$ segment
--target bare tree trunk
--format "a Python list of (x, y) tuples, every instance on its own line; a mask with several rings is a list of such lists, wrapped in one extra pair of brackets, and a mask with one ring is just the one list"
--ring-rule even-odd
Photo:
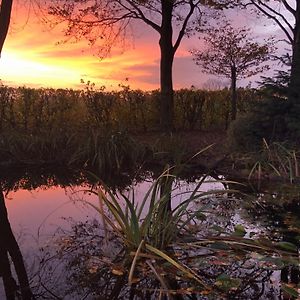
[(12, 8), (13, 0), (3, 0), (1, 1), (0, 14), (0, 54), (1, 56), (2, 49), (7, 35), (10, 22), (11, 12)]
[(289, 101), (293, 104), (295, 104), (300, 105), (300, 1), (298, 0), (297, 3), (295, 19), (296, 19), (294, 30), (294, 42), (292, 50), (293, 50), (292, 57), (291, 75), (289, 87)]
[(159, 43), (161, 52), (160, 71), (160, 86), (161, 90), (160, 105), (160, 121), (161, 127), (165, 132), (169, 132), (173, 130), (173, 111), (174, 95), (172, 77), (172, 69), (174, 57), (174, 50), (172, 42), (172, 37), (173, 33), (172, 26), (172, 15), (173, 5), (172, 1), (162, 1), (162, 21), (160, 35), (160, 39)]
[(237, 67), (233, 66), (231, 68), (231, 119), (233, 122), (236, 118), (237, 112), (237, 98), (236, 83), (237, 79), (236, 68)]
[(288, 100), (289, 104), (288, 121), (288, 125), (289, 129), (299, 137), (300, 131), (299, 115), (300, 113), (300, 0), (297, 0), (296, 4), (295, 17), (296, 22), (295, 23), (293, 31), (292, 56), (292, 63), (291, 67), (290, 80), (288, 88)]

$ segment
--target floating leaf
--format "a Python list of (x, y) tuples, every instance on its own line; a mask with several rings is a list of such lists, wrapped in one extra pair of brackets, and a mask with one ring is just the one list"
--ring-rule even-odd
[(221, 227), (217, 225), (214, 225), (210, 228), (220, 233), (224, 232), (224, 228)]
[(246, 232), (245, 228), (241, 225), (237, 224), (236, 226), (235, 224), (234, 230), (235, 230), (233, 234), (233, 235), (241, 237), (244, 237), (246, 233)]
[(196, 219), (203, 221), (207, 219), (205, 218), (207, 218), (205, 214), (200, 211), (198, 211), (194, 213)]
[(210, 247), (214, 249), (223, 250), (229, 250), (230, 248), (231, 247), (227, 244), (223, 242), (215, 242), (211, 244)]
[(124, 274), (124, 270), (121, 268), (113, 267), (111, 273), (112, 271), (112, 274), (119, 276), (125, 275)]
[(212, 291), (209, 289), (204, 289), (206, 290), (202, 290), (200, 293), (200, 294), (205, 296), (210, 295)]
[(210, 262), (212, 265), (223, 266), (229, 265), (230, 263), (226, 261), (218, 259), (213, 259), (215, 260), (211, 260)]
[(98, 269), (98, 267), (97, 266), (93, 266), (89, 268), (88, 271), (89, 273), (93, 274), (97, 273)]
[(287, 251), (296, 252), (297, 252), (297, 246), (289, 242), (279, 242), (278, 244), (277, 242), (277, 246), (283, 250)]
[(297, 290), (293, 288), (288, 286), (288, 285), (283, 284), (281, 288), (282, 290), (283, 291), (290, 296), (297, 298), (299, 295), (298, 291)]
[(133, 277), (131, 280), (131, 284), (134, 284), (139, 282), (140, 280), (140, 278)]
[(217, 277), (217, 281), (226, 281), (231, 280), (230, 276), (224, 273), (222, 274)]
[(238, 278), (232, 278), (226, 274), (224, 273), (218, 276), (215, 284), (221, 288), (227, 291), (237, 289), (239, 286), (241, 282)]
[(251, 252), (251, 258), (258, 260), (261, 260), (265, 258), (262, 254), (255, 252)]
[(251, 239), (254, 235), (255, 237), (256, 232), (252, 232), (254, 231), (250, 232), (249, 236)]

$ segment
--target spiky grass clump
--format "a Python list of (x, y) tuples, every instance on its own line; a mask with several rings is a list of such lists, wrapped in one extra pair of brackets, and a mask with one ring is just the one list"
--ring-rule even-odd
[(71, 164), (77, 164), (79, 163), (95, 169), (101, 174), (105, 173), (109, 174), (119, 172), (123, 170), (134, 169), (141, 160), (142, 162), (143, 154), (143, 147), (139, 144), (129, 135), (127, 133), (118, 131), (114, 132), (109, 132), (104, 134), (101, 132), (93, 130), (95, 131), (89, 131), (87, 136), (82, 137), (81, 142), (77, 150), (72, 157), (70, 161)]
[(69, 134), (65, 132), (50, 131), (42, 134), (35, 135), (15, 132), (10, 132), (7, 134), (2, 134), (0, 137), (0, 148), (1, 158), (0, 162), (3, 164), (12, 164), (14, 165), (19, 164), (34, 165), (45, 164), (68, 165), (70, 154), (74, 152), (76, 148), (77, 140), (75, 134)]
[(264, 179), (269, 179), (275, 177), (277, 177), (284, 180), (288, 180), (290, 183), (294, 183), (299, 176), (299, 167), (298, 154), (295, 150), (288, 147), (283, 143), (276, 142), (269, 144), (263, 138), (263, 145), (261, 150), (253, 153), (249, 153), (242, 158), (248, 164), (250, 169), (248, 179), (255, 179), (260, 182)]
[[(203, 286), (205, 285), (195, 271), (177, 261), (173, 254), (174, 252), (173, 246), (180, 241), (180, 237), (185, 237), (192, 236), (189, 230), (189, 226), (194, 219), (205, 218), (205, 216), (200, 210), (191, 211), (190, 204), (197, 199), (212, 194), (219, 193), (225, 191), (200, 192), (199, 188), (201, 187), (205, 177), (201, 180), (193, 191), (187, 195), (186, 199), (174, 207), (171, 205), (174, 194), (173, 183), (175, 176), (169, 173), (170, 169), (167, 169), (151, 186), (145, 194), (142, 200), (136, 204), (134, 194), (131, 198), (121, 193), (121, 198), (115, 195), (108, 189), (104, 187), (98, 191), (99, 203), (99, 207), (87, 202), (98, 211), (102, 218), (106, 239), (109, 240), (109, 235), (112, 235), (121, 240), (124, 246), (125, 258), (127, 257), (127, 265), (129, 272), (129, 283), (133, 283), (133, 274), (139, 261), (151, 257), (155, 257), (159, 260), (169, 264), (179, 272), (194, 280)], [(163, 283), (163, 279), (159, 275), (158, 280)], [(121, 204), (123, 200), (124, 206)]]

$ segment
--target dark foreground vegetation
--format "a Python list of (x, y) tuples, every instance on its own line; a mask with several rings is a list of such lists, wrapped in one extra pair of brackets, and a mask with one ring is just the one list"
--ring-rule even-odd
[[(39, 273), (35, 273), (35, 285), (28, 281), (24, 263), (17, 244), (12, 248), (2, 246), (1, 251), (6, 268), (3, 273), (6, 294), (15, 296), (20, 290), (23, 299), (60, 299), (60, 289), (67, 287), (66, 295), (77, 297), (83, 293), (92, 297), (101, 295), (105, 299), (229, 299), (264, 299), (278, 294), (293, 300), (298, 296), (299, 271), (297, 247), (299, 243), (297, 222), (281, 213), (297, 208), (299, 190), (292, 185), (299, 180), (297, 141), (297, 124), (289, 118), (291, 111), (284, 93), (277, 93), (270, 85), (258, 90), (238, 89), (238, 119), (230, 124), (230, 91), (226, 89), (215, 91), (186, 89), (175, 92), (175, 130), (168, 134), (159, 131), (159, 92), (134, 91), (125, 86), (120, 92), (107, 92), (88, 85), (83, 91), (0, 87), (0, 164), (2, 170), (15, 170), (16, 176), (0, 176), (2, 192), (20, 189), (33, 189), (39, 186), (66, 186), (79, 185), (98, 196), (99, 204), (95, 205), (87, 199), (81, 200), (98, 212), (101, 222), (91, 221), (72, 224), (72, 229), (53, 239), (59, 248), (42, 248)], [(280, 222), (289, 224), (286, 232), (278, 234), (251, 231), (232, 218), (241, 204), (250, 214), (251, 224), (255, 224), (257, 212), (265, 215), (267, 210), (278, 214)], [(152, 175), (152, 184), (139, 201), (122, 193), (140, 174), (145, 180), (146, 168)], [(288, 193), (277, 190), (260, 192), (264, 179), (280, 180), (291, 184), (293, 194), (286, 203), (281, 203)], [(175, 180), (185, 173), (192, 174), (191, 180), (202, 174), (190, 193), (174, 191)], [(2, 195), (0, 199), (5, 222), (0, 225), (9, 240), (14, 241)], [(201, 187), (210, 176), (214, 176), (226, 189), (207, 191)], [(239, 184), (243, 177), (252, 183), (258, 183), (259, 192), (245, 196), (244, 185)], [(12, 263), (23, 268), (16, 276), (20, 285), (11, 286), (8, 280), (12, 279), (9, 255), (13, 258)], [(63, 284), (53, 284), (45, 275), (56, 278), (52, 271), (67, 269)], [(72, 177), (65, 182), (64, 176), (52, 175), (51, 166)], [(230, 217), (225, 229), (222, 219), (229, 208)], [(274, 276), (281, 276), (281, 285), (272, 283)], [(177, 195), (183, 196), (183, 202), (177, 203)], [(116, 193), (116, 185), (122, 192)], [(16, 250), (19, 256), (13, 256)]]

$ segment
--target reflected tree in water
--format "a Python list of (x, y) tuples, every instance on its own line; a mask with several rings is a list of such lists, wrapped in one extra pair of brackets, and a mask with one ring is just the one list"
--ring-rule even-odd
[[(60, 232), (59, 236), (53, 238), (58, 248), (51, 247), (43, 250), (46, 258), (40, 272), (46, 276), (42, 279), (48, 290), (55, 292), (57, 288), (56, 282), (65, 282), (64, 291), (59, 291), (61, 298), (67, 297), (91, 299), (95, 297), (101, 299), (160, 299), (197, 299), (201, 300), (210, 299), (280, 299), (280, 288), (273, 284), (273, 270), (269, 268), (262, 268), (255, 258), (240, 251), (231, 251), (211, 248), (203, 252), (197, 248), (186, 250), (175, 247), (174, 251), (181, 262), (192, 267), (211, 289), (207, 290), (181, 275), (177, 276), (179, 271), (171, 265), (156, 257), (144, 258), (144, 263), (140, 263), (135, 272), (135, 281), (132, 285), (128, 285), (128, 270), (126, 266), (126, 258), (122, 246), (118, 241), (117, 237), (111, 236), (108, 245), (101, 231), (101, 224), (96, 221), (81, 223), (74, 223), (71, 231)], [(165, 283), (176, 282), (176, 288), (164, 287), (162, 283), (149, 267), (148, 261), (151, 264)]]
[[(8, 218), (7, 209), (6, 210), (4, 195), (1, 189), (0, 196), (0, 274), (2, 277), (6, 296), (8, 300), (20, 299), (26, 300), (30, 300), (34, 298), (30, 288), (28, 277), (22, 255), (18, 244), (15, 238), (10, 225)], [(11, 264), (11, 260), (16, 274), (17, 280), (14, 277)]]

